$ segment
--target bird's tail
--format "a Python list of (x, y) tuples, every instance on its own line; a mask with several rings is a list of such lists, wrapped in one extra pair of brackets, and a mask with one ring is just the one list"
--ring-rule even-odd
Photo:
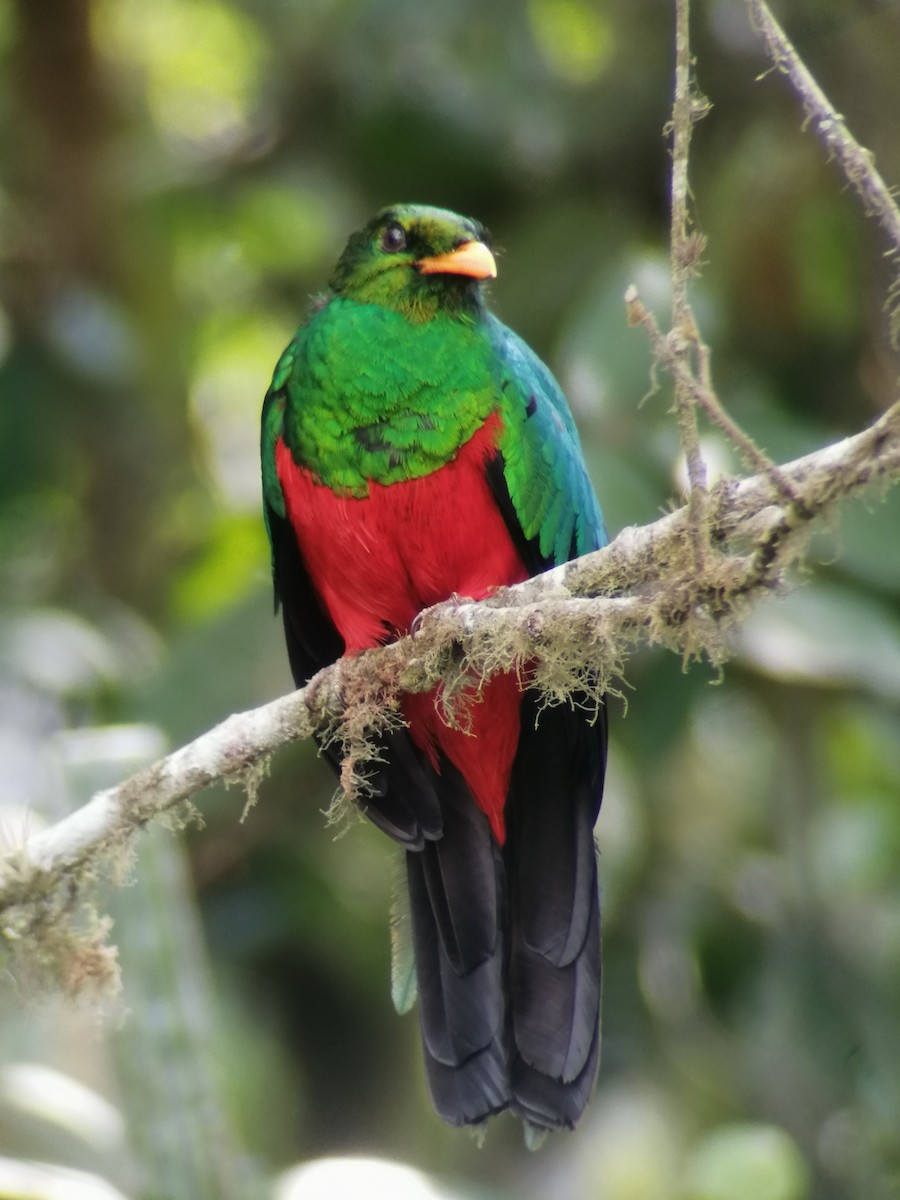
[(533, 693), (523, 697), (522, 734), (512, 776), (507, 813), (508, 834), (504, 852), (508, 879), (510, 944), (508, 970), (511, 1108), (536, 1129), (572, 1128), (583, 1113), (592, 1092), (599, 1059), (600, 959), (600, 908), (593, 829), (599, 805), (605, 764), (605, 725), (587, 723), (584, 714), (562, 705), (537, 713)]
[(436, 841), (427, 841), (421, 851), (407, 851), (407, 873), (422, 1039), (429, 1084), (435, 1108), (444, 1119), (455, 1125), (474, 1125), (509, 1106), (510, 1096), (505, 1039), (504, 964), (505, 887), (502, 857), (483, 813), (476, 808), (460, 775), (447, 763), (442, 774), (444, 806), (443, 835)]
[(507, 1108), (522, 1116), (531, 1132), (574, 1126), (589, 1100), (598, 1063), (600, 978), (599, 901), (593, 831), (602, 780), (606, 736), (568, 708), (548, 709), (537, 722), (533, 703), (526, 694), (523, 704), (522, 734), (512, 774), (505, 846), (501, 849), (458, 772), (445, 760), (441, 766), (443, 836), (407, 853), (407, 874), (423, 1046), (432, 1098), (438, 1113), (452, 1125), (474, 1125)]

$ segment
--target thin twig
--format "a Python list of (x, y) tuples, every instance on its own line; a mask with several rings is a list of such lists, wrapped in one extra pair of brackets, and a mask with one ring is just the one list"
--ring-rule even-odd
[(703, 572), (708, 542), (706, 519), (706, 496), (707, 474), (701, 451), (696, 409), (690, 387), (685, 385), (684, 374), (690, 375), (691, 345), (696, 341), (696, 326), (687, 295), (687, 282), (696, 265), (697, 244), (690, 231), (689, 200), (689, 150), (693, 123), (696, 115), (691, 85), (691, 63), (689, 17), (689, 0), (676, 0), (676, 55), (674, 96), (671, 125), (672, 142), (670, 260), (672, 287), (672, 330), (669, 336), (671, 356), (685, 368), (675, 373), (675, 406), (681, 442), (685, 455), (690, 492), (691, 535), (697, 572)]
[(814, 129), (837, 159), (847, 180), (861, 197), (866, 212), (877, 220), (889, 237), (893, 251), (900, 252), (900, 209), (874, 163), (872, 154), (858, 143), (804, 64), (765, 0), (747, 0), (754, 20), (765, 42), (770, 57), (779, 71), (786, 75), (802, 100)]
[(698, 378), (682, 357), (674, 352), (670, 339), (663, 334), (653, 314), (644, 306), (634, 285), (630, 285), (624, 296), (629, 324), (643, 327), (649, 337), (656, 359), (669, 368), (673, 376), (690, 395), (695, 405), (701, 407), (710, 419), (735, 446), (749, 468), (769, 474), (775, 486), (786, 501), (793, 502), (796, 498), (789, 482), (780, 469), (728, 415), (720, 403), (712, 387), (708, 350), (701, 341), (697, 341), (697, 353), (700, 373)]
[(875, 165), (872, 153), (857, 141), (805, 65), (765, 0), (747, 0), (753, 20), (765, 43), (768, 54), (776, 68), (787, 77), (801, 99), (813, 128), (839, 164), (845, 178), (861, 199), (865, 213), (876, 220), (888, 237), (890, 245), (889, 254), (893, 261), (894, 279), (888, 291), (886, 307), (890, 315), (892, 341), (900, 342), (900, 207)]

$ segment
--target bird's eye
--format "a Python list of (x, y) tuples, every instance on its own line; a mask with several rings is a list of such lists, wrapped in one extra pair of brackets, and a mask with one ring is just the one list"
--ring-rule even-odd
[(397, 223), (392, 222), (384, 230), (381, 236), (380, 246), (383, 251), (390, 253), (397, 253), (403, 251), (407, 245), (407, 239), (405, 231), (402, 226)]

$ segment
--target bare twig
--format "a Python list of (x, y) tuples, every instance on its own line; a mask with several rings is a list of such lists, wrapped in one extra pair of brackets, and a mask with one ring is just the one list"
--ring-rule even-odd
[(665, 365), (690, 396), (696, 406), (702, 408), (709, 418), (737, 448), (747, 467), (768, 474), (783, 498), (789, 501), (795, 500), (790, 484), (779, 468), (727, 414), (720, 403), (712, 387), (708, 352), (706, 346), (698, 342), (699, 379), (681, 356), (674, 352), (670, 340), (661, 331), (654, 315), (644, 306), (634, 285), (630, 285), (624, 296), (629, 323), (633, 326), (641, 325), (647, 333), (657, 361)]
[(900, 337), (900, 206), (875, 165), (872, 153), (857, 141), (805, 65), (765, 0), (747, 0), (752, 17), (764, 40), (768, 54), (776, 68), (787, 77), (801, 100), (813, 128), (839, 164), (845, 178), (860, 197), (865, 212), (876, 220), (887, 236), (890, 244), (889, 255), (893, 262), (894, 280), (889, 290), (887, 305), (890, 314), (892, 338), (896, 344)]
[(889, 189), (875, 166), (871, 153), (858, 143), (804, 64), (765, 0), (747, 0), (754, 20), (763, 37), (770, 57), (778, 70), (785, 74), (800, 97), (814, 129), (837, 159), (847, 180), (859, 194), (866, 212), (877, 220), (887, 234), (894, 252), (900, 251), (900, 210)]

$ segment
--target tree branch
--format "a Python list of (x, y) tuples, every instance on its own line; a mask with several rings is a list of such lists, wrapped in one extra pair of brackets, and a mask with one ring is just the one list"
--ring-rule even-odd
[(599, 694), (613, 685), (630, 646), (642, 638), (693, 655), (704, 653), (721, 658), (725, 633), (753, 600), (770, 593), (803, 550), (811, 521), (871, 483), (900, 481), (900, 399), (871, 428), (779, 468), (795, 499), (786, 502), (781, 485), (767, 472), (743, 479), (723, 479), (709, 494), (708, 516), (713, 554), (703, 575), (697, 576), (690, 541), (691, 514), (685, 506), (649, 525), (624, 529), (608, 547), (509, 588), (480, 603), (449, 602), (425, 611), (412, 636), (326, 668), (304, 688), (256, 709), (234, 715), (199, 738), (113, 788), (98, 793), (86, 805), (0, 860), (0, 912), (7, 913), (2, 931), (13, 938), (32, 918), (11, 910), (40, 904), (59, 884), (76, 878), (88, 863), (123, 846), (146, 822), (174, 808), (217, 780), (241, 781), (254, 788), (264, 761), (283, 744), (316, 736), (341, 739), (355, 762), (365, 762), (366, 745), (379, 728), (396, 721), (401, 694), (429, 690), (442, 681), (451, 696), (497, 670), (534, 663), (534, 683), (558, 700), (574, 682)]
[(805, 65), (765, 0), (747, 0), (752, 17), (765, 43), (768, 54), (776, 68), (785, 75), (800, 98), (814, 130), (826, 145), (840, 166), (845, 178), (861, 199), (865, 213), (875, 218), (889, 239), (895, 275), (888, 299), (892, 323), (892, 336), (896, 343), (900, 336), (900, 211), (892, 193), (875, 166), (873, 155), (856, 140)]
[(696, 325), (687, 295), (687, 281), (697, 268), (698, 240), (690, 231), (688, 166), (691, 135), (694, 121), (706, 112), (706, 106), (694, 97), (691, 84), (689, 0), (676, 0), (675, 34), (676, 52), (674, 96), (671, 126), (673, 143), (672, 152), (670, 233), (670, 269), (672, 284), (672, 331), (670, 349), (674, 365), (675, 407), (690, 488), (689, 509), (692, 520), (691, 535), (697, 569), (703, 571), (707, 548), (706, 494), (707, 474), (701, 452), (696, 408), (692, 392), (691, 346), (697, 341)]

